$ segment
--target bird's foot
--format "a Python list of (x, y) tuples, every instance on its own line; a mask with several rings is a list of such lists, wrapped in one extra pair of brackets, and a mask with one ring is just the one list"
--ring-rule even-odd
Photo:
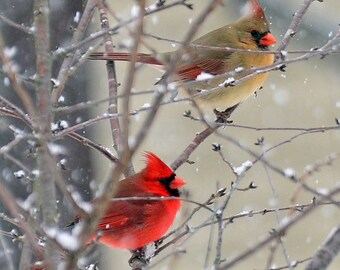
[(150, 259), (146, 258), (145, 253), (145, 247), (142, 247), (142, 248), (135, 250), (133, 250), (131, 251), (132, 255), (128, 262), (129, 262), (129, 265), (135, 269), (142, 269), (149, 264)]
[(227, 120), (230, 118), (230, 112), (229, 114), (228, 109), (224, 111), (218, 111), (217, 109), (213, 109), (215, 110), (213, 111), (216, 116), (216, 120), (214, 121), (217, 123), (226, 124), (230, 124), (234, 121), (231, 120)]
[(154, 242), (154, 245), (157, 250), (158, 248), (163, 242), (163, 238), (160, 239)]
[(232, 107), (229, 108), (224, 111), (219, 111), (216, 109), (213, 111), (216, 116), (216, 118), (215, 122), (218, 123), (225, 124), (229, 124), (233, 123), (233, 121), (229, 119), (231, 115), (237, 107), (239, 105), (237, 104)]

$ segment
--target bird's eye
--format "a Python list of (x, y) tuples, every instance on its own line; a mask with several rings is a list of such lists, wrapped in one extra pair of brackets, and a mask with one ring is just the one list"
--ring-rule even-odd
[(159, 179), (159, 182), (163, 185), (170, 195), (177, 197), (178, 197), (180, 193), (179, 192), (177, 188), (171, 188), (171, 182), (175, 179), (176, 175), (174, 172), (173, 174), (166, 178), (163, 178)]
[(255, 30), (251, 30), (250, 34), (251, 34), (253, 38), (257, 40), (261, 38), (262, 34), (261, 36), (261, 33)]
[(177, 174), (172, 173), (174, 174), (172, 174), (168, 177), (166, 178), (162, 178), (158, 180), (164, 185), (167, 186), (169, 186), (171, 182), (175, 179), (176, 175)]

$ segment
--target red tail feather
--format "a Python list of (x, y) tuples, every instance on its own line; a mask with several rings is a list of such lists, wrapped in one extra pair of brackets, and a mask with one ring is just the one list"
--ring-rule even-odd
[[(90, 54), (89, 59), (96, 60), (104, 60), (111, 61), (109, 60), (124, 61), (131, 61), (132, 56), (130, 53), (126, 53), (122, 52), (114, 53), (96, 52), (98, 53), (94, 53)], [(140, 63), (150, 64), (155, 65), (163, 65), (162, 63), (158, 61), (155, 57), (149, 54), (137, 53), (136, 57), (136, 61)]]

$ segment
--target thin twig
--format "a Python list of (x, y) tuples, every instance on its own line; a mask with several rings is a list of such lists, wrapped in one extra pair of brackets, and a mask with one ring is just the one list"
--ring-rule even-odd
[[(69, 78), (68, 74), (71, 67), (75, 58), (75, 52), (72, 50), (68, 51), (64, 60), (59, 70), (59, 73), (57, 77), (57, 81), (59, 82), (59, 85), (53, 89), (52, 96), (52, 104), (57, 106), (58, 100)], [(78, 44), (83, 37), (92, 18), (95, 6), (94, 0), (88, 0), (84, 12), (74, 33), (71, 44)], [(66, 53), (63, 49), (62, 52)]]
[(174, 171), (176, 170), (189, 159), (189, 157), (196, 148), (208, 137), (217, 129), (217, 127), (213, 128), (212, 127), (208, 127), (194, 137), (193, 141), (190, 143), (182, 153), (170, 166)]
[(24, 232), (36, 254), (41, 254), (41, 249), (38, 245), (33, 231), (32, 229), (23, 219), (15, 198), (3, 183), (5, 182), (2, 178), (0, 181), (0, 198), (3, 203), (9, 211), (11, 215), (19, 225), (18, 227)]
[(27, 35), (31, 35), (33, 34), (33, 30), (32, 32), (31, 28), (24, 26), (21, 24), (19, 24), (0, 14), (0, 20), (1, 20), (8, 25), (23, 32), (24, 33), (29, 34)]
[(4, 52), (4, 45), (3, 38), (1, 32), (0, 33), (0, 59), (2, 63), (4, 71), (5, 71), (17, 95), (23, 103), (24, 107), (30, 116), (34, 119), (35, 115), (36, 115), (35, 108), (35, 107), (31, 98), (27, 90), (22, 86), (21, 82), (17, 79), (17, 75), (15, 71), (14, 71), (9, 58)]
[(298, 11), (294, 13), (294, 16), (280, 44), (277, 49), (278, 51), (282, 51), (283, 50), (287, 47), (289, 42), (293, 36), (295, 36), (297, 29), (301, 23), (303, 18), (303, 17), (312, 3), (317, 0), (304, 0), (304, 1)]
[(76, 140), (85, 146), (89, 146), (91, 148), (96, 150), (102, 154), (111, 161), (114, 162), (118, 162), (118, 158), (113, 155), (107, 148), (101, 145), (97, 144), (91, 140), (74, 132), (71, 132), (67, 135), (70, 137)]
[[(260, 161), (264, 163), (272, 170), (276, 172), (280, 175), (291, 181), (296, 184), (300, 182), (299, 181), (296, 177), (297, 176), (287, 176), (283, 170), (275, 166), (262, 158), (262, 155), (258, 155), (258, 154), (242, 145), (239, 141), (232, 137), (226, 134), (221, 133), (217, 130), (216, 129), (216, 134), (221, 137), (225, 139), (248, 153), (256, 159), (251, 163), (255, 164), (255, 163)], [(331, 201), (337, 206), (340, 207), (340, 204), (338, 203), (332, 198), (328, 195), (323, 194), (323, 193), (316, 190), (304, 183), (301, 183), (304, 189), (310, 192), (315, 195)]]
[[(279, 207), (279, 196), (274, 185), (273, 180), (266, 165), (267, 164), (263, 164), (264, 169), (272, 194), (275, 207), (277, 210)], [(283, 255), (286, 261), (287, 265), (289, 265), (289, 268), (290, 270), (294, 269), (290, 266), (291, 264), (291, 262), (289, 258), (288, 252), (286, 247), (282, 240), (282, 236), (278, 235), (277, 242), (281, 247), (282, 249)], [(278, 210), (275, 211), (275, 216), (277, 224), (279, 225), (282, 223), (282, 219), (280, 218), (280, 214)], [(263, 159), (266, 159), (266, 155), (264, 153), (263, 155)], [(262, 152), (264, 152), (264, 149), (262, 149)]]
[[(222, 263), (220, 267), (216, 268), (218, 270), (224, 270), (229, 269), (233, 266), (239, 262), (244, 260), (265, 246), (277, 237), (277, 235), (281, 235), (283, 234), (294, 225), (303, 219), (317, 209), (317, 207), (313, 206), (314, 207), (306, 208), (304, 212), (300, 213), (296, 217), (292, 218), (285, 223), (280, 225), (276, 231), (272, 234), (259, 241), (259, 242), (243, 252), (238, 255), (233, 259), (232, 259), (225, 263)], [(330, 192), (330, 196), (337, 195), (340, 191), (340, 187), (339, 187)], [(321, 198), (321, 199), (317, 201), (315, 205), (325, 202), (326, 198)]]

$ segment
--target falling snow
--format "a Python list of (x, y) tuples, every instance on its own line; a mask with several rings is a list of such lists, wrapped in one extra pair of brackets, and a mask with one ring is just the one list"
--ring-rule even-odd
[(81, 196), (78, 192), (74, 191), (72, 192), (71, 193), (72, 197), (75, 202), (76, 202), (78, 206), (84, 210), (85, 212), (90, 213), (92, 212), (93, 208), (91, 204), (92, 203), (90, 203), (83, 201)]
[(80, 247), (80, 243), (79, 242), (78, 237), (71, 235), (70, 233), (59, 230), (57, 233), (56, 238), (57, 242), (64, 248), (67, 250), (71, 251), (75, 251)]
[(291, 217), (289, 216), (287, 216), (283, 218), (280, 220), (280, 226), (284, 226), (290, 222), (291, 221)]
[(157, 25), (159, 21), (159, 17), (155, 15), (151, 17), (151, 19), (153, 24)]
[(34, 169), (33, 171), (32, 169), (32, 174), (37, 177), (38, 176), (40, 175), (40, 170), (36, 169)]
[(52, 239), (54, 239), (65, 249), (71, 251), (76, 251), (80, 246), (80, 244), (77, 236), (74, 236), (68, 232), (63, 231), (56, 228), (50, 227), (49, 228), (45, 228), (45, 231), (46, 235)]
[(318, 188), (317, 191), (322, 194), (324, 195), (328, 195), (329, 193), (329, 189), (325, 188)]
[(135, 17), (138, 17), (140, 13), (140, 7), (136, 5), (134, 5), (131, 9), (131, 15)]
[(128, 140), (128, 144), (130, 148), (134, 148), (136, 143), (136, 141), (135, 137), (131, 136), (129, 136)]
[(74, 22), (77, 23), (79, 22), (81, 15), (82, 14), (78, 11), (77, 11), (73, 19)]
[(49, 142), (48, 147), (50, 151), (53, 155), (63, 155), (67, 154), (67, 148), (65, 146), (54, 143), (50, 143)]
[(4, 77), (3, 81), (5, 86), (10, 86), (10, 81), (8, 77)]
[(77, 125), (78, 124), (82, 122), (82, 117), (77, 117), (76, 120)]
[(5, 47), (4, 50), (4, 54), (9, 58), (11, 58), (15, 56), (17, 52), (17, 47), (13, 46), (14, 47)]
[(290, 95), (289, 91), (288, 91), (284, 89), (276, 89), (278, 90), (274, 91), (273, 98), (273, 100), (277, 105), (284, 106), (288, 104), (289, 104), (290, 100)]
[(36, 198), (35, 194), (33, 194), (29, 195), (26, 199), (27, 200), (21, 201), (23, 200), (18, 200), (18, 204), (19, 204), (21, 208), (27, 211), (29, 211), (33, 209), (34, 208), (33, 206), (36, 199)]

